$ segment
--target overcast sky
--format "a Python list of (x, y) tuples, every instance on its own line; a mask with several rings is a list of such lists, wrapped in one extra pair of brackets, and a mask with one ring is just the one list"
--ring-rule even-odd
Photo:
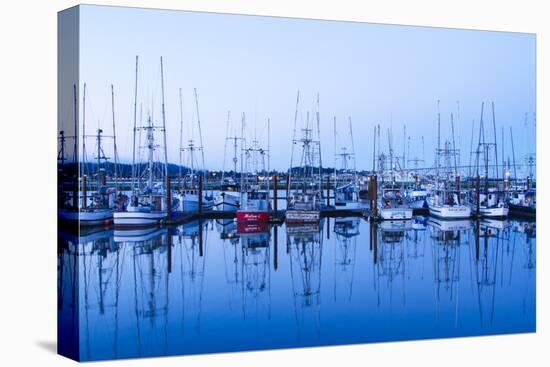
[[(178, 163), (180, 119), (178, 89), (183, 90), (184, 140), (198, 139), (193, 89), (197, 87), (207, 169), (222, 169), (227, 115), (231, 111), (233, 125), (238, 127), (243, 111), (247, 117), (247, 139), (254, 135), (267, 147), (266, 120), (271, 119), (271, 168), (283, 170), (289, 167), (296, 94), (299, 89), (301, 95), (299, 125), (305, 123), (306, 113), (313, 110), (317, 92), (320, 96), (321, 138), (325, 167), (334, 163), (333, 116), (337, 117), (337, 145), (349, 145), (348, 116), (352, 118), (358, 169), (372, 168), (373, 127), (379, 123), (383, 132), (382, 148), (387, 149), (387, 129), (392, 128), (394, 149), (402, 155), (404, 124), (410, 137), (410, 158), (422, 156), (421, 136), (425, 139), (426, 165), (432, 165), (437, 135), (437, 100), (441, 101), (442, 139), (451, 138), (450, 113), (454, 113), (456, 140), (462, 150), (462, 163), (467, 163), (471, 140), (472, 120), (476, 122), (476, 140), (482, 100), (486, 102), (485, 118), (488, 136), (493, 137), (490, 102), (494, 100), (499, 144), (501, 136), (501, 126), (505, 128), (505, 156), (511, 156), (509, 126), (513, 128), (517, 162), (534, 150), (535, 72), (535, 35), (529, 34), (477, 31), (356, 23), (92, 6), (81, 6), (80, 93), (87, 82), (86, 121), (88, 133), (101, 126), (107, 134), (111, 134), (111, 82), (115, 88), (115, 109), (119, 155), (123, 161), (131, 161), (135, 56), (139, 54), (138, 111), (142, 107), (143, 119), (150, 115), (161, 124), (160, 55), (164, 60), (164, 68), (169, 162)], [(62, 118), (72, 119), (72, 100), (62, 107)]]

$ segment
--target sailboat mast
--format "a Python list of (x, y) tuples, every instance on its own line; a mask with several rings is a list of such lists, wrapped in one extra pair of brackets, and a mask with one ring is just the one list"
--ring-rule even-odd
[(373, 153), (372, 170), (374, 174), (376, 170), (376, 125), (374, 126), (373, 141)]
[(162, 121), (163, 127), (162, 129), (163, 133), (164, 155), (164, 178), (168, 177), (168, 165), (167, 150), (166, 127), (165, 107), (164, 84), (163, 59), (162, 56), (160, 57), (161, 77), (161, 87), (162, 109)]
[(457, 153), (455, 145), (454, 125), (453, 113), (451, 113), (451, 120), (452, 140), (453, 149), (454, 165), (454, 170), (455, 180), (458, 175), (457, 162)]
[(512, 127), (510, 127), (510, 133), (511, 143), (512, 153), (514, 172), (514, 179), (517, 180), (517, 172), (515, 156), (514, 145), (514, 141), (513, 136)]
[(440, 165), (440, 137), (441, 131), (440, 124), (441, 126), (440, 117), (440, 102), (438, 99), (437, 104), (437, 140), (436, 161), (436, 190), (440, 189), (439, 188), (439, 179), (440, 171), (439, 173)]
[(197, 89), (195, 88), (194, 87), (195, 101), (197, 116), (197, 121), (199, 132), (199, 139), (202, 163), (203, 177), (205, 173), (205, 165), (204, 150), (202, 137), (202, 133), (200, 117), (199, 110), (198, 98)]
[[(268, 118), (267, 121), (267, 160), (268, 176), (270, 173), (270, 158), (271, 154), (270, 141), (270, 118)], [(268, 188), (268, 192), (269, 194), (269, 190)], [(268, 181), (269, 183), (269, 178)]]
[(118, 155), (116, 139), (115, 117), (114, 100), (114, 88), (113, 84), (111, 84), (111, 88), (112, 120), (113, 135), (114, 165), (114, 172), (115, 190), (118, 194)]
[(319, 189), (321, 193), (321, 197), (322, 195), (322, 155), (321, 146), (320, 125), (320, 108), (319, 97), (319, 93), (317, 93), (317, 109), (316, 113), (317, 131), (318, 146), (319, 160), (319, 170), (318, 168), (319, 176)]
[(333, 130), (334, 140), (334, 189), (336, 189), (337, 185), (337, 137), (336, 120), (336, 116), (334, 116), (333, 121), (333, 126), (334, 132)]
[(86, 123), (85, 125), (86, 119), (86, 88), (86, 83), (84, 83), (83, 90), (83, 122), (82, 141), (82, 148), (83, 152), (82, 156), (83, 168), (83, 175), (86, 175)]
[(76, 84), (73, 84), (74, 104), (74, 156), (73, 154), (74, 159), (73, 160), (75, 164), (78, 162), (78, 108), (77, 95), (77, 91)]
[(133, 147), (132, 170), (132, 192), (134, 195), (136, 188), (135, 189), (136, 172), (136, 143), (137, 121), (137, 97), (138, 75), (138, 57), (136, 54), (135, 75), (134, 101), (134, 105), (133, 138)]
[[(183, 111), (182, 92), (182, 88), (179, 88), (179, 96), (180, 118), (180, 123), (179, 156), (179, 168), (178, 173), (179, 177), (179, 184), (181, 184), (182, 180), (182, 174), (183, 156), (182, 158), (183, 152)], [(181, 189), (181, 187), (178, 188)]]
[(494, 102), (492, 102), (492, 119), (493, 123), (494, 141), (494, 146), (495, 162), (495, 166), (497, 185), (498, 185), (499, 174), (498, 171), (499, 171), (498, 166), (498, 155), (497, 142), (496, 123), (495, 113), (494, 106)]
[[(300, 92), (298, 89), (297, 94), (295, 112), (294, 119), (293, 136), (291, 152), (291, 158), (290, 165), (287, 182), (288, 187), (287, 190), (291, 187), (291, 183), (293, 164), (294, 147), (296, 143), (296, 127), (298, 114), (299, 100)], [(287, 196), (287, 205), (289, 201), (288, 195)]]
[(354, 183), (354, 190), (356, 189), (357, 181), (356, 159), (355, 154), (354, 141), (352, 123), (351, 116), (349, 116), (349, 126), (351, 142), (352, 151), (353, 157), (352, 155), (353, 161), (353, 165)]
[[(242, 144), (241, 148), (240, 159), (240, 169), (241, 173), (240, 178), (240, 191), (241, 195), (240, 202), (243, 203), (244, 183), (243, 159), (244, 149), (246, 148), (246, 144)], [(244, 141), (245, 119), (245, 115), (244, 111), (242, 115), (241, 126), (241, 137), (243, 143)]]

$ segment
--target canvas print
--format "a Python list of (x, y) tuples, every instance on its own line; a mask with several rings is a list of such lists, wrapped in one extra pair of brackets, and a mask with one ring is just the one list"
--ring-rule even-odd
[(78, 361), (147, 357), (536, 332), (536, 36), (532, 34), (118, 7), (84, 5), (61, 11), (58, 17), (58, 352)]

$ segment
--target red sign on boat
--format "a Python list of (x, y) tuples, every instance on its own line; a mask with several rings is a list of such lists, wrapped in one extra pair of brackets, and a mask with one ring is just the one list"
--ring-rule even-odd
[(268, 222), (269, 220), (269, 213), (266, 211), (237, 211), (237, 222)]

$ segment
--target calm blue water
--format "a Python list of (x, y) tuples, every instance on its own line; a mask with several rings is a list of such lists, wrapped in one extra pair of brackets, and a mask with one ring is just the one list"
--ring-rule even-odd
[(323, 220), (321, 227), (310, 231), (270, 227), (267, 233), (240, 235), (233, 221), (213, 221), (195, 222), (169, 230), (163, 229), (141, 233), (102, 231), (75, 238), (65, 234), (59, 238), (59, 318), (61, 322), (59, 350), (72, 350), (82, 360), (108, 359), (358, 343), (535, 331), (535, 223), (513, 221), (463, 222), (415, 221), (398, 228), (386, 225), (372, 225), (360, 218)]

